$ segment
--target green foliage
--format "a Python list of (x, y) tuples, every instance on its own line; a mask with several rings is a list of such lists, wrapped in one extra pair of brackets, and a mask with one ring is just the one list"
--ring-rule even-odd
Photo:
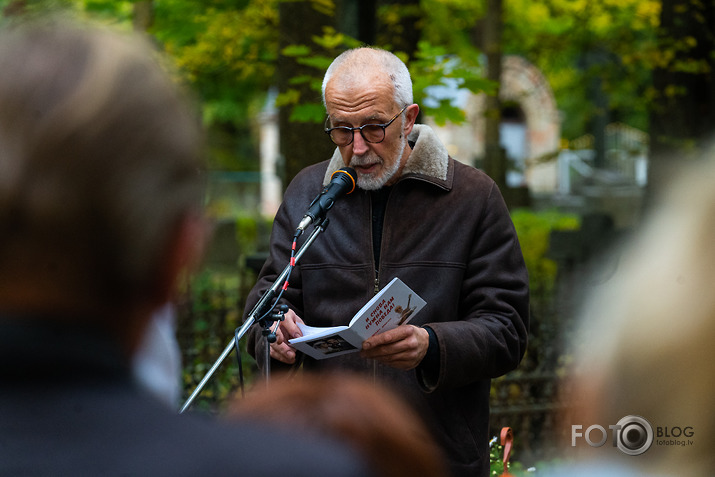
[(446, 48), (423, 40), (418, 43), (418, 47), (413, 60), (408, 63), (413, 83), (415, 101), (420, 104), (424, 113), (434, 119), (438, 125), (443, 125), (448, 121), (458, 124), (466, 119), (465, 112), (452, 104), (448, 99), (440, 100), (435, 107), (425, 100), (430, 94), (430, 89), (437, 85), (447, 86), (451, 83), (458, 89), (466, 89), (474, 93), (486, 92), (494, 95), (497, 85), (483, 77), (483, 69), (473, 58), (477, 58), (476, 51), (474, 56), (466, 55), (460, 58), (453, 54), (449, 54)]
[[(498, 442), (498, 437), (493, 437), (490, 443), (489, 455), (490, 463), (490, 476), (498, 477), (504, 473), (504, 465), (503, 461), (504, 457), (504, 447)], [(507, 468), (509, 473), (516, 477), (528, 475), (526, 471), (521, 463), (512, 459), (514, 453), (514, 449), (512, 446), (512, 453), (507, 464)]]
[(571, 140), (587, 132), (589, 122), (604, 112), (593, 98), (599, 88), (605, 94), (611, 118), (644, 130), (648, 130), (648, 109), (654, 96), (651, 84), (651, 72), (655, 66), (657, 58), (664, 54), (663, 47), (657, 41), (660, 7), (660, 0), (626, 0), (615, 2), (593, 2), (586, 0), (505, 0), (504, 53), (522, 55), (543, 71), (553, 90), (560, 109), (564, 112), (565, 120), (562, 124), (562, 134)]
[[(237, 218), (235, 224), (236, 245), (240, 257), (238, 267), (233, 267), (227, 271), (206, 268), (194, 277), (186, 291), (184, 303), (179, 309), (180, 323), (179, 336), (183, 353), (184, 367), (183, 378), (186, 398), (190, 394), (233, 337), (236, 329), (240, 326), (245, 305), (245, 298), (257, 279), (255, 274), (245, 266), (245, 257), (265, 249), (272, 224), (271, 218), (245, 215)], [(193, 408), (214, 412), (222, 410), (239, 388), (239, 380), (235, 351), (215, 374), (200, 395)], [(255, 361), (246, 351), (246, 338), (241, 341), (241, 363), (246, 387), (257, 378), (258, 372)]]
[(211, 145), (210, 166), (221, 170), (257, 170), (258, 146), (254, 132), (269, 89), (273, 82), (278, 45), (277, 27), (278, 23), (277, 0), (163, 0), (154, 2), (154, 21), (150, 31), (173, 59), (186, 80), (197, 94), (202, 106), (204, 123), (210, 132)]
[[(282, 55), (294, 58), (300, 64), (309, 67), (314, 70), (313, 74), (294, 77), (290, 81), (291, 85), (309, 84), (311, 90), (320, 93), (322, 88), (322, 80), (325, 72), (335, 56), (346, 49), (353, 48), (359, 46), (359, 42), (347, 35), (337, 32), (333, 27), (325, 27), (320, 35), (312, 35), (313, 45), (290, 45), (281, 50)], [(295, 88), (290, 88), (279, 93), (275, 104), (280, 107), (291, 107), (290, 120), (294, 122), (313, 123), (322, 123), (325, 119), (325, 110), (322, 104), (309, 101), (304, 101), (299, 90)]]
[[(22, 13), (22, 18), (52, 15), (82, 17), (86, 16), (109, 23), (130, 25), (132, 16), (132, 2), (124, 0), (113, 1), (109, 0), (26, 0), (22, 2), (15, 0), (0, 0), (0, 13), (8, 13), (5, 9), (13, 4), (15, 15)], [(0, 20), (6, 21), (10, 18), (0, 18)]]
[(421, 0), (420, 4), (423, 12), (428, 12), (428, 18), (421, 23), (422, 31), (422, 38), (432, 44), (444, 46), (450, 53), (463, 59), (479, 57), (480, 53), (475, 47), (474, 34), (475, 25), (484, 17), (486, 10), (486, 2), (469, 0)]
[(277, 28), (278, 22), (277, 0), (265, 0), (206, 2), (202, 0), (166, 0), (155, 4), (155, 19), (152, 32), (169, 53), (200, 95), (207, 110), (203, 116), (208, 126), (224, 122), (242, 124), (260, 109), (266, 93), (273, 80), (278, 46)]
[(333, 16), (335, 13), (335, 2), (332, 0), (310, 0), (312, 8), (317, 12), (321, 13), (328, 16)]
[[(290, 45), (281, 51), (282, 55), (295, 58), (298, 63), (315, 69), (316, 73), (312, 75), (302, 75), (294, 77), (288, 82), (292, 85), (299, 85), (308, 84), (312, 91), (321, 92), (322, 84), (322, 75), (332, 61), (332, 57), (318, 54), (310, 47), (306, 45)], [(280, 107), (287, 106), (291, 108), (290, 122), (310, 123), (322, 122), (325, 117), (325, 110), (321, 103), (302, 101), (301, 94), (298, 89), (290, 88), (285, 91), (281, 92), (276, 99), (276, 106)], [(347, 36), (336, 33), (334, 29), (328, 27), (324, 29), (322, 37), (313, 36), (314, 43), (320, 47), (325, 45), (334, 49), (348, 40)]]
[(110, 22), (117, 22), (130, 24), (132, 19), (132, 1), (119, 1), (97, 0), (83, 0), (83, 8), (87, 13), (96, 18), (101, 18)]
[(577, 216), (552, 210), (534, 212), (527, 209), (517, 209), (512, 212), (511, 216), (515, 226), (529, 274), (530, 288), (539, 294), (550, 293), (553, 289), (556, 280), (557, 264), (547, 256), (550, 244), (549, 239), (552, 230), (577, 230), (580, 226), (580, 220)]
[[(610, 118), (647, 131), (649, 109), (665, 99), (680, 97), (687, 92), (678, 84), (665, 85), (661, 93), (652, 86), (651, 74), (655, 67), (688, 74), (708, 74), (710, 66), (707, 61), (692, 54), (703, 46), (695, 33), (675, 38), (659, 36), (661, 0), (632, 0), (593, 2), (586, 0), (504, 0), (503, 51), (523, 56), (544, 72), (564, 116), (561, 133), (570, 140), (588, 132), (589, 123), (604, 113), (603, 106), (593, 99), (594, 91), (602, 90)], [(264, 103), (268, 89), (273, 85), (278, 56), (287, 55), (315, 69), (315, 75), (298, 77), (291, 82), (293, 86), (307, 83), (318, 92), (321, 77), (330, 60), (343, 49), (357, 46), (358, 41), (330, 28), (313, 37), (313, 45), (292, 45), (279, 52), (278, 37), (278, 8), (281, 0), (153, 0), (154, 22), (150, 32), (174, 60), (198, 94), (204, 109), (203, 119), (208, 126), (228, 124), (248, 130)], [(456, 0), (421, 0), (418, 5), (379, 4), (377, 21), (389, 30), (398, 33), (405, 18), (415, 19), (422, 38), (413, 59), (397, 51), (406, 60), (414, 77), (416, 99), (421, 103), (431, 87), (451, 80), (469, 91), (493, 92), (495, 87), (484, 80), (480, 64), (481, 53), (474, 46), (486, 9), (484, 1)], [(23, 3), (28, 14), (60, 10), (72, 12), (131, 28), (134, 0), (27, 0)], [(289, 90), (280, 92), (279, 105), (291, 108), (293, 121), (321, 122), (324, 118), (318, 104)], [(425, 113), (434, 116), (439, 124), (462, 121), (465, 115), (447, 100), (423, 107)], [(692, 24), (707, 27), (707, 10), (699, 0), (684, 0), (675, 13), (692, 19)], [(334, 0), (311, 0), (314, 11), (336, 16)], [(12, 0), (0, 0), (0, 9), (9, 6)]]
[[(188, 290), (178, 309), (179, 321), (178, 337), (182, 354), (183, 368), (184, 397), (188, 397), (208, 371), (230, 341), (240, 323), (242, 307), (242, 300), (239, 291), (245, 278), (236, 273), (230, 274), (218, 273), (207, 269), (194, 277)], [(193, 409), (201, 409), (207, 411), (217, 411), (224, 407), (239, 387), (239, 380), (236, 357), (234, 349), (231, 360), (227, 359), (212, 377), (193, 405)], [(241, 353), (244, 382), (250, 382), (255, 376), (255, 362), (242, 348)]]
[(299, 104), (294, 107), (291, 113), (290, 120), (296, 122), (321, 122), (325, 116), (325, 109), (321, 103), (302, 103), (304, 104)]
[(273, 221), (273, 218), (253, 215), (243, 215), (236, 218), (236, 237), (240, 255), (243, 257), (266, 249)]

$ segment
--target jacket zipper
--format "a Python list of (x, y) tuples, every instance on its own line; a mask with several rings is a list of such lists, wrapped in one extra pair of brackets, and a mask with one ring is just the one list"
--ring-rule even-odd
[[(382, 233), (380, 239), (380, 260), (381, 264), (383, 261), (382, 257), (384, 249), (383, 245), (385, 232), (384, 229), (384, 223), (386, 222), (387, 210), (387, 206), (392, 195), (392, 190), (387, 196), (384, 209), (382, 216)], [(373, 263), (375, 274), (373, 296), (380, 292), (379, 279), (379, 264)], [(373, 360), (373, 382), (377, 384), (378, 366), (377, 360)], [(372, 200), (370, 200), (370, 213), (369, 217), (371, 218), (373, 213), (373, 207)], [(373, 231), (372, 220), (370, 220), (371, 228), (371, 239)], [(373, 258), (374, 256), (374, 249), (373, 251)]]
[[(374, 257), (375, 255), (374, 246), (371, 246), (371, 255), (373, 258), (374, 279), (374, 283), (373, 296), (377, 295), (379, 291), (379, 274), (378, 265), (379, 264), (375, 263)], [(373, 204), (372, 199), (370, 193), (367, 194), (369, 205), (369, 215), (368, 213), (370, 228), (370, 244), (374, 243), (372, 238), (374, 233), (374, 226), (372, 218), (373, 212)]]
[[(379, 291), (379, 272), (378, 265), (373, 259), (373, 266), (375, 273), (373, 295), (374, 297)], [(370, 243), (373, 244), (372, 235), (374, 232), (373, 222), (372, 220), (373, 208), (372, 199), (368, 193), (369, 204), (370, 210), (369, 208), (370, 236)], [(377, 361), (373, 359), (372, 368), (372, 377), (373, 385), (377, 385)], [(374, 245), (371, 249), (373, 258), (375, 256), (374, 251)]]

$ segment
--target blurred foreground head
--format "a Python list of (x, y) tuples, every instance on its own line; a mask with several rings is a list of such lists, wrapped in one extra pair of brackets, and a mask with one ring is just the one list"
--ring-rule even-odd
[(419, 418), (406, 403), (384, 387), (362, 377), (346, 374), (327, 374), (315, 375), (307, 374), (297, 379), (272, 379), (268, 386), (256, 387), (241, 400), (236, 401), (231, 411), (232, 416), (284, 425), (289, 429), (319, 434), (336, 441), (347, 443), (361, 455), (378, 476), (391, 477), (410, 477), (418, 475), (438, 477), (447, 475), (440, 451)]
[(652, 426), (654, 441), (646, 452), (636, 457), (622, 454), (608, 446), (586, 450), (598, 458), (606, 459), (615, 454), (631, 465), (648, 468), (647, 475), (712, 475), (715, 471), (715, 411), (712, 404), (715, 393), (715, 250), (715, 160), (710, 159), (693, 165), (671, 186), (629, 245), (619, 253), (619, 268), (607, 283), (595, 291), (585, 310), (581, 336), (574, 349), (577, 362), (578, 397), (585, 400), (577, 423), (587, 427), (595, 423), (607, 428), (629, 415), (643, 416)]
[(118, 314), (164, 303), (170, 293), (180, 269), (196, 259), (200, 240), (199, 213), (202, 197), (199, 127), (196, 116), (150, 46), (140, 39), (92, 27), (46, 22), (0, 30), (0, 241), (0, 312), (15, 314), (71, 315), (78, 316), (102, 313)]

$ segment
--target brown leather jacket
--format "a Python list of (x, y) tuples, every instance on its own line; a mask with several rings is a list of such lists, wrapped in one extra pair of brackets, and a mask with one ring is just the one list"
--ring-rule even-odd
[[(439, 372), (434, 382), (426, 382), (419, 370), (403, 371), (381, 366), (352, 353), (320, 361), (304, 358), (304, 368), (313, 370), (346, 369), (372, 373), (397, 388), (430, 425), (438, 442), (444, 447), (454, 475), (488, 475), (488, 423), (490, 380), (517, 367), (526, 349), (528, 326), (528, 277), (517, 237), (507, 209), (495, 183), (481, 171), (453, 160), (430, 128), (417, 124), (408, 139), (415, 145), (401, 177), (392, 188), (386, 206), (379, 267), (376, 277), (380, 288), (397, 275), (428, 303), (411, 321), (411, 325), (432, 327), (439, 345)], [(334, 326), (347, 324), (355, 312), (375, 293), (376, 273), (372, 247), (371, 199), (368, 193), (360, 189), (338, 200), (328, 214), (329, 225), (300, 259), (283, 299), (311, 326)], [(287, 264), (293, 235), (307, 207), (334, 171), (344, 165), (337, 151), (331, 160), (305, 168), (290, 184), (273, 226), (270, 255), (248, 300), (249, 311)], [(264, 341), (257, 326), (250, 334), (248, 348), (262, 367)], [(272, 370), (283, 369), (282, 364), (272, 361)]]

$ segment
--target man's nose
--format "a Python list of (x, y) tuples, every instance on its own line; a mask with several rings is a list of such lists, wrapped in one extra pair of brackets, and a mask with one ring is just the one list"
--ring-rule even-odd
[(354, 135), (352, 144), (353, 150), (353, 154), (359, 156), (364, 154), (368, 151), (369, 147), (367, 142), (363, 137), (360, 131), (354, 131)]

